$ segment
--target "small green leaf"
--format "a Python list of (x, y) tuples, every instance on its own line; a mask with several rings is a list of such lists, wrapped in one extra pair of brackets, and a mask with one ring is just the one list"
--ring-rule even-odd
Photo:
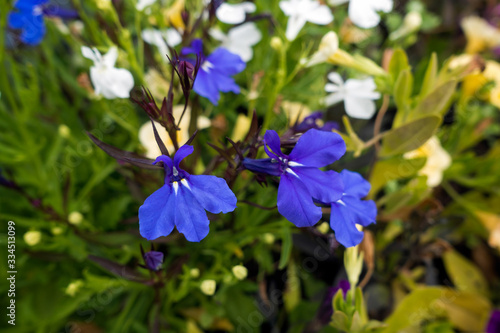
[(446, 270), (457, 289), (477, 293), (486, 297), (489, 295), (488, 291), (487, 282), (482, 274), (476, 266), (471, 262), (456, 251), (454, 249), (447, 251), (443, 254), (443, 259)]
[(425, 164), (427, 158), (406, 159), (400, 156), (378, 161), (374, 167), (370, 177), (371, 189), (369, 197), (373, 197), (388, 181), (408, 178), (414, 176)]
[(399, 48), (395, 50), (391, 58), (389, 65), (389, 73), (392, 78), (393, 82), (396, 82), (397, 79), (402, 71), (403, 71), (410, 68), (407, 56), (404, 50)]
[(284, 226), (283, 231), (282, 246), (281, 251), (281, 255), (279, 263), (279, 268), (280, 270), (286, 267), (288, 263), (290, 256), (292, 248), (292, 241), (291, 232), (290, 228)]
[(436, 53), (432, 53), (429, 63), (427, 67), (420, 92), (420, 98), (424, 98), (430, 91), (432, 91), (435, 85), (437, 77), (438, 69), (438, 61)]
[(342, 331), (348, 332), (350, 327), (349, 323), (349, 319), (347, 315), (343, 312), (339, 311), (335, 311), (333, 315), (332, 316), (332, 321), (330, 325)]
[(429, 115), (434, 115), (442, 117), (448, 109), (452, 99), (454, 93), (456, 89), (457, 83), (455, 80), (450, 80), (437, 88), (421, 101), (410, 114), (410, 119), (417, 119)]
[(390, 156), (404, 153), (416, 149), (425, 143), (434, 133), (441, 121), (441, 118), (437, 116), (428, 116), (391, 130), (384, 135), (382, 147), (380, 152), (380, 156)]
[(398, 108), (398, 112), (407, 112), (410, 108), (410, 100), (411, 94), (413, 87), (413, 76), (409, 68), (400, 72), (400, 73), (394, 87), (394, 98), (396, 105)]

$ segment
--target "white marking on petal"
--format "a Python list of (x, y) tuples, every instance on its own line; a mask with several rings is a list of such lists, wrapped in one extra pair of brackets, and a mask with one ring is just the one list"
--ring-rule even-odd
[(186, 187), (190, 190), (192, 189), (190, 187), (189, 184), (186, 179), (182, 179), (181, 182), (182, 185)]
[(173, 186), (174, 190), (176, 196), (178, 191), (179, 185), (177, 181), (176, 181), (173, 182)]
[(340, 205), (346, 206), (346, 204), (340, 199), (336, 201), (338, 202), (336, 203), (342, 204)]
[(289, 163), (288, 161), (288, 166), (293, 167), (303, 166), (304, 165), (296, 162), (290, 161)]
[(174, 176), (178, 176), (178, 171), (175, 166), (174, 168), (173, 166), (173, 174)]
[(300, 179), (300, 177), (290, 168), (286, 168), (285, 172), (286, 170), (286, 172), (291, 174)]
[(213, 64), (206, 60), (202, 63), (201, 67), (205, 72), (209, 73), (210, 71), (214, 66)]

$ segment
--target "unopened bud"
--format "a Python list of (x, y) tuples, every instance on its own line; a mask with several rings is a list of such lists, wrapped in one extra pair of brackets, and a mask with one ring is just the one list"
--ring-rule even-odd
[(211, 280), (205, 280), (201, 283), (200, 288), (203, 293), (209, 296), (214, 295), (216, 288), (216, 282), (217, 281), (209, 279)]
[(246, 267), (242, 265), (237, 265), (232, 268), (232, 271), (235, 276), (238, 280), (243, 280), (247, 277), (248, 273), (248, 271)]

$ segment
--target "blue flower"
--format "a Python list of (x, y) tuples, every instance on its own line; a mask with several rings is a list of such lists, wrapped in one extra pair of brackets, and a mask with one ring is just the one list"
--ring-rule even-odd
[(346, 170), (343, 170), (340, 174), (344, 187), (344, 192), (341, 198), (331, 203), (331, 208), (330, 227), (334, 230), (337, 241), (346, 247), (351, 247), (357, 245), (362, 241), (364, 234), (356, 228), (356, 224), (366, 227), (370, 224), (375, 223), (377, 213), (377, 209), (373, 200), (360, 200), (369, 193), (371, 187), (369, 182), (364, 179), (360, 174)]
[(202, 47), (202, 41), (196, 38), (189, 47), (183, 49), (181, 54), (194, 54), (201, 57), (201, 65), (194, 82), (193, 90), (200, 95), (209, 99), (212, 104), (217, 105), (220, 98), (219, 92), (233, 92), (239, 95), (240, 89), (231, 76), (239, 73), (245, 69), (246, 64), (238, 55), (234, 54), (223, 48), (218, 48), (206, 58), (203, 54)]
[(73, 10), (62, 8), (58, 6), (47, 6), (48, 0), (19, 0), (15, 2), (14, 8), (18, 11), (13, 11), (9, 14), (8, 19), (9, 27), (13, 29), (21, 29), (21, 34), (20, 38), (23, 43), (30, 45), (38, 45), (42, 40), (46, 32), (45, 24), (43, 19), (44, 15), (49, 16), (56, 16), (64, 18), (74, 18), (78, 16), (77, 12)]
[(346, 151), (345, 143), (339, 134), (311, 129), (302, 135), (289, 155), (282, 153), (280, 147), (281, 143), (278, 134), (274, 131), (268, 130), (264, 137), (264, 147), (267, 154), (272, 158), (255, 160), (247, 159), (243, 161), (244, 166), (251, 171), (269, 174), (280, 177), (277, 202), (278, 210), (284, 217), (299, 227), (305, 227), (312, 226), (318, 222), (322, 215), (321, 208), (315, 205), (313, 200), (320, 202), (335, 202), (341, 198), (344, 188), (339, 174), (333, 171), (322, 171), (318, 168), (331, 164), (340, 158)]
[(164, 155), (159, 156), (154, 163), (163, 162), (165, 170), (165, 184), (145, 200), (144, 204), (139, 209), (139, 216), (140, 232), (143, 237), (150, 240), (169, 235), (175, 226), (180, 233), (184, 234), (188, 241), (199, 242), (209, 233), (209, 222), (205, 210), (215, 214), (220, 212), (225, 213), (233, 211), (236, 207), (236, 198), (224, 179), (208, 175), (192, 175), (181, 169), (179, 165), (182, 160), (193, 152), (193, 147), (185, 144), (176, 153), (173, 160), (169, 157)]
[(323, 113), (318, 111), (319, 112), (315, 112), (304, 118), (302, 122), (295, 125), (293, 128), (296, 132), (305, 132), (310, 129), (316, 129), (320, 130), (325, 131), (339, 130), (339, 126), (337, 122), (333, 121), (328, 121), (323, 124), (320, 122), (323, 117)]
[(156, 251), (150, 251), (146, 253), (145, 253), (143, 257), (146, 264), (146, 267), (150, 269), (150, 270), (157, 271), (160, 269), (162, 262), (163, 264), (164, 255), (162, 252)]

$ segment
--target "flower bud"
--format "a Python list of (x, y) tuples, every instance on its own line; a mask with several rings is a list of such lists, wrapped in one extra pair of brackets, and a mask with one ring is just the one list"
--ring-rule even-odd
[(68, 219), (69, 223), (75, 225), (79, 225), (83, 220), (83, 216), (80, 212), (74, 211), (69, 214)]
[(203, 293), (209, 296), (210, 296), (214, 295), (216, 288), (216, 281), (211, 279), (207, 280), (205, 280), (201, 283), (200, 288)]
[(59, 226), (54, 226), (56, 227), (52, 227), (51, 230), (52, 234), (57, 236), (58, 235), (62, 234), (64, 231), (64, 229), (63, 228)]
[(200, 275), (200, 270), (197, 268), (192, 268), (190, 271), (190, 276), (193, 278), (198, 278)]
[(31, 230), (33, 231), (29, 231), (24, 234), (23, 238), (27, 245), (31, 246), (35, 246), (36, 245), (40, 242), (42, 235), (40, 231), (39, 231)]
[(269, 244), (273, 244), (275, 241), (275, 236), (273, 234), (269, 233), (265, 233), (263, 236), (263, 239), (264, 243)]
[(328, 223), (326, 222), (324, 222), (320, 224), (317, 228), (317, 230), (323, 234), (327, 234), (330, 229), (330, 227)]
[(68, 139), (70, 137), (71, 131), (69, 127), (63, 124), (61, 124), (58, 129), (58, 132), (60, 136), (66, 139)]
[(281, 50), (283, 46), (283, 42), (282, 41), (279, 37), (273, 36), (270, 41), (270, 45), (275, 51), (279, 51)]
[(162, 252), (156, 251), (150, 251), (144, 254), (144, 259), (147, 268), (154, 271), (158, 271), (161, 267), (162, 263), (163, 263), (164, 255)]
[(246, 267), (242, 265), (237, 265), (232, 268), (232, 271), (235, 276), (238, 280), (243, 280), (247, 277), (248, 273), (248, 271)]
[(68, 295), (72, 297), (74, 297), (76, 294), (84, 284), (85, 283), (81, 280), (77, 280), (73, 282), (72, 282), (66, 287), (65, 292)]

